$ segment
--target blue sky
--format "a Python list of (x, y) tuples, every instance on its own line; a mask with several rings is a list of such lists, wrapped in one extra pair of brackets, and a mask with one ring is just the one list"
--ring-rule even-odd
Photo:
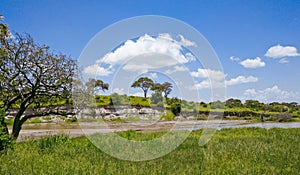
[[(190, 25), (200, 32), (208, 41), (214, 49), (220, 60), (224, 71), (224, 76), (228, 98), (232, 97), (244, 100), (249, 99), (257, 99), (264, 102), (281, 101), (295, 101), (300, 102), (300, 68), (300, 1), (191, 1), (168, 1), (164, 0), (148, 1), (75, 1), (68, 0), (36, 1), (31, 0), (21, 1), (1, 1), (0, 3), (0, 11), (5, 17), (4, 22), (9, 24), (10, 30), (17, 32), (25, 32), (31, 34), (37, 42), (49, 45), (55, 50), (69, 55), (73, 58), (79, 58), (80, 54), (88, 42), (100, 31), (109, 25), (124, 19), (131, 17), (145, 15), (162, 15), (178, 19)], [(215, 70), (208, 70), (189, 62), (191, 73), (195, 79), (195, 86), (199, 88), (200, 100), (210, 101), (210, 90), (204, 88), (206, 81), (203, 71), (222, 76)], [(176, 96), (178, 92), (175, 89), (171, 96)], [(109, 76), (101, 78), (107, 80)]]

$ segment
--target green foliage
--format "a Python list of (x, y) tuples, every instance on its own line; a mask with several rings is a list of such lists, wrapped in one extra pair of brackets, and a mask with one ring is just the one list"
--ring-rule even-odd
[(151, 104), (153, 104), (159, 107), (164, 107), (163, 102), (163, 97), (161, 91), (156, 91), (156, 92), (152, 94), (151, 99)]
[(242, 100), (236, 99), (230, 98), (232, 99), (228, 99), (225, 104), (225, 107), (228, 108), (238, 108), (243, 107), (243, 105), (241, 101)]
[(13, 141), (10, 136), (10, 135), (5, 132), (1, 129), (4, 129), (0, 127), (0, 151), (4, 150), (8, 148), (12, 147)]
[(101, 96), (97, 96), (95, 97), (96, 105), (97, 106), (105, 106), (110, 105), (111, 101), (111, 97), (110, 96), (106, 96), (102, 95)]
[(137, 87), (142, 89), (144, 93), (144, 98), (148, 97), (147, 96), (147, 93), (149, 89), (153, 86), (154, 82), (149, 78), (145, 77), (141, 77), (132, 84), (131, 87), (137, 88)]
[(4, 115), (5, 113), (3, 109), (1, 107), (0, 110), (0, 151), (1, 151), (8, 148), (12, 146), (12, 140), (8, 133), (6, 124), (4, 119)]
[(161, 120), (166, 120), (171, 121), (169, 120), (174, 120), (175, 115), (171, 112), (169, 111), (167, 111), (165, 115), (164, 113), (161, 117)]
[[(299, 145), (300, 139), (300, 129), (271, 129), (269, 130), (257, 128), (244, 128), (240, 129), (224, 129), (217, 131), (209, 142), (204, 146), (201, 147), (198, 145), (202, 130), (192, 132), (185, 142), (173, 151), (162, 157), (153, 160), (136, 162), (117, 159), (100, 150), (96, 147), (85, 137), (70, 139), (63, 136), (53, 136), (49, 138), (45, 138), (35, 141), (30, 141), (16, 144), (13, 150), (8, 149), (6, 154), (0, 154), (1, 165), (0, 168), (0, 174), (105, 174), (205, 174), (299, 174), (300, 170), (300, 161), (299, 157), (300, 153)], [(123, 137), (132, 140), (148, 140), (159, 137), (164, 134), (163, 132), (147, 133), (132, 131), (116, 133)]]
[(119, 94), (115, 93), (113, 93), (112, 95), (111, 93), (110, 104), (108, 105), (121, 105), (122, 104), (122, 100)]
[(139, 97), (130, 96), (129, 99), (129, 101), (130, 105), (135, 106), (151, 107), (150, 106), (151, 100), (149, 98)]
[(212, 102), (210, 103), (211, 109), (224, 109), (224, 103), (223, 103), (220, 101), (214, 101), (216, 102)]
[(181, 112), (181, 103), (174, 103), (172, 104), (171, 105), (171, 112), (176, 116), (178, 116)]
[(52, 135), (54, 136), (50, 136), (42, 137), (38, 142), (39, 150), (45, 153), (46, 152), (48, 153), (53, 151), (53, 147), (54, 147), (59, 144), (63, 144), (68, 141), (69, 141), (69, 137), (66, 135)]
[(13, 118), (7, 119), (5, 117), (5, 122), (7, 125), (8, 126), (12, 126), (14, 121), (14, 119)]

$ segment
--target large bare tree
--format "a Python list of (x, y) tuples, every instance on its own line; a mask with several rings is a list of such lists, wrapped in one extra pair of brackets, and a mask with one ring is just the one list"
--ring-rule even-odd
[[(52, 114), (65, 115), (72, 114), (74, 113), (67, 110), (61, 110), (53, 105), (52, 101), (55, 99), (66, 99), (70, 98), (72, 81), (74, 72), (76, 66), (75, 62), (64, 55), (53, 53), (48, 46), (36, 44), (32, 38), (32, 37), (27, 34), (26, 35), (14, 34), (14, 36), (1, 35), (0, 48), (0, 96), (1, 100), (0, 103), (1, 107), (7, 112), (13, 107), (19, 111), (15, 114), (12, 132), (12, 138), (17, 139), (23, 123), (29, 119), (35, 117), (44, 116)], [(48, 107), (44, 107), (46, 103)]]

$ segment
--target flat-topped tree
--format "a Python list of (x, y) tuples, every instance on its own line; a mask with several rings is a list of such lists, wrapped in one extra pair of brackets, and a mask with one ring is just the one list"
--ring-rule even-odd
[(173, 87), (171, 83), (167, 82), (165, 82), (162, 84), (163, 90), (163, 92), (166, 99), (167, 97), (170, 93), (171, 92)]
[(152, 87), (154, 83), (152, 82), (154, 81), (149, 78), (145, 77), (142, 77), (140, 78), (131, 85), (131, 87), (137, 88), (138, 87), (142, 89), (144, 93), (144, 96), (146, 99), (147, 95), (148, 90)]
[(158, 83), (154, 83), (152, 87), (151, 86), (151, 90), (155, 91), (156, 92), (162, 92), (164, 93), (164, 97), (167, 98), (167, 97), (170, 93), (172, 90), (173, 86), (172, 84), (168, 82), (164, 82), (163, 84)]
[[(41, 105), (48, 104), (53, 105), (52, 100), (55, 99), (69, 99), (71, 96), (71, 88), (74, 72), (76, 66), (75, 61), (62, 54), (56, 54), (51, 51), (48, 46), (36, 44), (30, 35), (25, 35), (15, 34), (14, 37), (1, 37), (0, 49), (1, 53), (1, 58), (0, 75), (1, 83), (0, 88), (1, 92), (0, 97), (3, 102), (2, 107), (6, 111), (14, 106), (18, 106), (18, 111), (15, 116), (12, 131), (12, 138), (17, 139), (23, 123), (31, 118), (53, 114), (62, 115), (68, 115), (69, 113), (65, 110), (60, 110), (54, 107), (40, 108)], [(25, 112), (30, 109), (30, 114)]]

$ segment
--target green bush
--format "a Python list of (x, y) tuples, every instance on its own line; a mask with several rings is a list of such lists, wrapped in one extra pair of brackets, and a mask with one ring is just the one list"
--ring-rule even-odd
[(176, 116), (178, 116), (181, 112), (181, 103), (174, 103), (172, 104), (171, 105), (171, 112)]
[(167, 111), (165, 115), (164, 113), (161, 117), (161, 120), (174, 120), (175, 115), (171, 112), (169, 111)]
[(9, 135), (7, 131), (6, 122), (5, 124), (4, 117), (4, 110), (2, 109), (0, 109), (0, 151), (5, 149), (9, 147), (11, 147), (12, 143), (11, 137)]

